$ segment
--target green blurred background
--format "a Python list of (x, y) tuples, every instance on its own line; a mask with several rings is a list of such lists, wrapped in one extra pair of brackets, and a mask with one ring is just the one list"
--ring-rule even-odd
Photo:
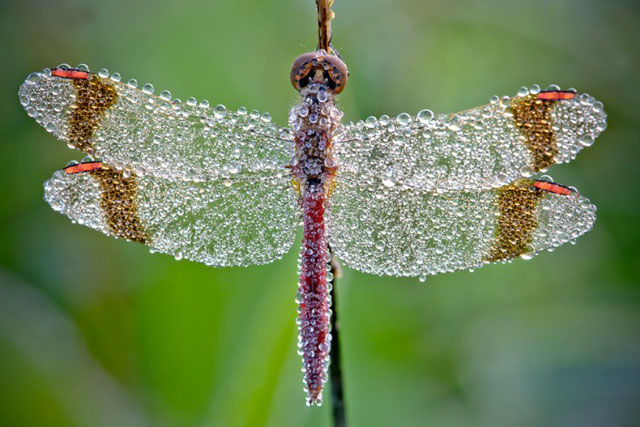
[[(287, 79), (294, 57), (315, 47), (316, 20), (313, 0), (164, 1), (4, 0), (0, 7), (2, 78), (0, 102), (0, 355), (0, 426), (330, 426), (330, 407), (307, 408), (304, 404), (295, 329), (296, 247), (282, 260), (263, 267), (214, 269), (148, 252), (145, 247), (113, 239), (72, 223), (50, 209), (42, 199), (42, 182), (69, 160), (82, 158), (36, 125), (19, 106), (16, 90), (28, 73), (63, 62), (106, 68), (171, 91), (182, 100), (192, 95), (235, 108), (242, 106), (268, 111), (282, 125), (296, 96)], [(526, 261), (431, 277), (426, 280), (373, 277), (346, 268), (338, 285), (347, 414), (352, 426), (630, 426), (640, 424), (640, 167), (640, 5), (635, 1), (556, 1), (336, 0), (333, 42), (351, 69), (350, 83), (341, 98), (346, 120), (432, 108), (436, 113), (460, 110), (486, 103), (490, 95), (514, 94), (521, 85), (556, 83), (586, 91), (604, 102), (610, 128), (573, 163), (554, 167), (550, 172), (556, 181), (578, 187), (599, 207), (594, 230), (571, 245)]]

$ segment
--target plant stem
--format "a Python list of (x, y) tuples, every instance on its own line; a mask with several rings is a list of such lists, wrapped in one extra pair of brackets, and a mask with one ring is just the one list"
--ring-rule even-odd
[(318, 19), (318, 49), (322, 49), (329, 53), (331, 39), (331, 21), (334, 17), (334, 13), (331, 9), (334, 0), (316, 0)]
[(331, 385), (332, 414), (334, 427), (346, 427), (345, 404), (343, 393), (343, 386), (341, 362), (339, 327), (336, 294), (336, 287), (337, 279), (340, 275), (340, 268), (332, 252), (330, 250), (330, 257), (331, 272), (333, 276), (330, 282), (332, 286), (330, 293), (332, 301), (331, 329), (332, 337), (330, 353), (330, 362), (329, 369)]

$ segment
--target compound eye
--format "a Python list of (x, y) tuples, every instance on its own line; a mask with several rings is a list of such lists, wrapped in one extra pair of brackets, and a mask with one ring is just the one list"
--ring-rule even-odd
[(317, 65), (317, 60), (318, 56), (317, 52), (310, 52), (302, 55), (295, 59), (292, 65), (290, 76), (291, 83), (298, 92), (307, 85), (311, 72)]
[(337, 56), (327, 55), (325, 51), (321, 50), (303, 54), (294, 61), (291, 70), (290, 79), (292, 84), (297, 91), (300, 91), (312, 82), (320, 82), (326, 85), (328, 89), (336, 94), (340, 93), (345, 87), (348, 73), (346, 65)]
[(345, 63), (338, 57), (333, 55), (328, 55), (324, 57), (325, 63), (328, 67), (325, 67), (325, 69), (328, 73), (330, 78), (334, 85), (333, 90), (335, 94), (339, 94), (343, 90), (346, 85), (348, 77), (348, 70)]

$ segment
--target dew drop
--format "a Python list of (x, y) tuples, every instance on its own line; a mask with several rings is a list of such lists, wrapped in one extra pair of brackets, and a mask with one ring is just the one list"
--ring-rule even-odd
[(368, 116), (365, 121), (365, 125), (366, 127), (371, 129), (375, 127), (377, 123), (377, 118), (373, 116)]
[(219, 104), (215, 107), (214, 112), (215, 117), (219, 119), (224, 117), (227, 113), (227, 110), (225, 106), (221, 104)]
[(419, 111), (417, 115), (417, 117), (421, 123), (422, 124), (426, 124), (432, 120), (434, 116), (434, 114), (431, 110), (427, 109), (422, 109), (424, 110)]
[(528, 260), (532, 259), (535, 255), (535, 253), (530, 247), (527, 252), (521, 254), (520, 257), (520, 258), (524, 260)]
[(578, 139), (579, 144), (585, 147), (588, 147), (593, 145), (594, 143), (594, 138), (589, 135), (584, 135)]
[(28, 85), (34, 85), (38, 83), (40, 81), (41, 77), (40, 73), (32, 73), (26, 78), (25, 83)]
[(411, 121), (411, 117), (409, 114), (405, 113), (401, 113), (396, 117), (396, 121), (401, 125), (404, 126), (408, 125)]

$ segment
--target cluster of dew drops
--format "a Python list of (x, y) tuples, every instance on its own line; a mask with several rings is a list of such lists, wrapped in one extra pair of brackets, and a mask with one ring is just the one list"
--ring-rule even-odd
[[(336, 144), (336, 162), (345, 172), (369, 181), (381, 181), (385, 187), (412, 187), (438, 192), (464, 189), (491, 188), (507, 184), (517, 177), (530, 177), (534, 175), (524, 135), (516, 128), (510, 108), (512, 100), (541, 93), (540, 85), (522, 87), (514, 98), (507, 96), (492, 96), (487, 105), (454, 114), (435, 114), (429, 109), (420, 110), (415, 116), (403, 112), (392, 118), (387, 115), (372, 117), (343, 126), (341, 139), (346, 142)], [(571, 161), (582, 148), (592, 145), (595, 139), (606, 127), (606, 115), (602, 104), (586, 93), (578, 94), (575, 99), (559, 102), (552, 109), (552, 124), (558, 150), (554, 162), (559, 163)], [(558, 91), (561, 87), (551, 84), (545, 91)]]
[[(492, 261), (492, 250), (497, 243), (496, 229), (502, 214), (500, 207), (500, 189), (494, 190), (423, 195), (412, 192), (400, 193), (401, 197), (390, 196), (370, 203), (374, 198), (369, 194), (359, 198), (351, 193), (344, 197), (354, 200), (341, 210), (343, 200), (334, 200), (334, 209), (328, 222), (332, 234), (329, 240), (335, 252), (347, 265), (372, 274), (399, 276), (415, 276), (424, 282), (429, 275), (466, 269), (471, 271)], [(527, 259), (544, 250), (550, 250), (568, 242), (573, 243), (578, 237), (591, 229), (595, 220), (596, 207), (573, 187), (574, 194), (566, 195), (544, 192), (533, 213), (534, 219), (529, 249), (525, 252), (511, 255)], [(371, 212), (371, 203), (377, 203), (375, 213)], [(532, 185), (531, 192), (543, 192)], [(541, 179), (551, 181), (550, 177), (544, 175)]]
[[(117, 169), (122, 169), (124, 179), (143, 171), (138, 177), (140, 213), (149, 224), (154, 236), (152, 250), (172, 254), (178, 259), (185, 258), (211, 265), (245, 265), (269, 262), (281, 256), (292, 245), (298, 216), (294, 193), (282, 165), (291, 160), (287, 149), (277, 148), (281, 155), (273, 160), (282, 175), (281, 179), (262, 185), (259, 177), (237, 182), (233, 178), (252, 165), (229, 160), (219, 168), (224, 180), (196, 179), (190, 183), (170, 173), (146, 180), (144, 167), (135, 168), (117, 161), (106, 163)], [(68, 128), (67, 115), (75, 100), (75, 91), (69, 79), (52, 79), (50, 69), (29, 76), (20, 91), (20, 101), (30, 115), (49, 131), (66, 140)], [(73, 183), (78, 177), (58, 173), (45, 184), (47, 200), (56, 210), (66, 214), (73, 220), (109, 234), (101, 220), (91, 219), (79, 212), (83, 207), (74, 202), (80, 199), (88, 201), (95, 199), (95, 193), (99, 194), (99, 185), (87, 185), (86, 194), (77, 194)], [(212, 108), (211, 119), (219, 122), (228, 117), (229, 127), (228, 134), (258, 129), (262, 132), (269, 132), (275, 138), (291, 138), (290, 133), (271, 125), (271, 116), (242, 108), (229, 113), (223, 105)], [(188, 214), (211, 203), (219, 204), (223, 201), (230, 217), (220, 218), (220, 212), (210, 212), (212, 224), (227, 221), (227, 227), (223, 230), (204, 224), (190, 234), (180, 233), (170, 236), (163, 231), (163, 225), (175, 220), (178, 224)], [(185, 115), (197, 108), (200, 117), (207, 117), (203, 111), (210, 108), (207, 101), (198, 102), (190, 97), (184, 105), (177, 99), (171, 99), (170, 91), (162, 91), (159, 97), (172, 112)], [(138, 85), (134, 79), (123, 85), (115, 85), (121, 96), (131, 97)], [(238, 155), (242, 141), (233, 141), (222, 147), (226, 149), (235, 144), (231, 153), (221, 153), (222, 160)], [(115, 138), (112, 151), (121, 150), (120, 156), (137, 152)], [(150, 198), (161, 198), (167, 203), (166, 209), (146, 208)], [(117, 83), (121, 81), (120, 75), (103, 69), (96, 74)], [(194, 234), (219, 243), (208, 246), (193, 240)], [(192, 147), (191, 154), (206, 164), (207, 157), (197, 152), (198, 147)], [(81, 162), (105, 161), (104, 156), (87, 156)], [(150, 97), (154, 90), (152, 85), (144, 84), (141, 91)], [(186, 201), (186, 197), (193, 198), (193, 202), (183, 208), (178, 205)], [(88, 72), (88, 67), (82, 63), (76, 69)], [(264, 215), (269, 215), (271, 228), (264, 221)], [(213, 237), (224, 231), (228, 238)], [(237, 227), (242, 216), (245, 222), (241, 229)], [(68, 64), (60, 64), (58, 68), (69, 69)], [(251, 192), (242, 188), (248, 185), (253, 188)], [(244, 206), (232, 207), (243, 200)], [(91, 215), (101, 218), (98, 210)], [(266, 214), (263, 203), (269, 205)], [(77, 160), (67, 163), (75, 166)], [(258, 238), (247, 241), (251, 235)], [(270, 138), (267, 145), (275, 144)], [(175, 156), (185, 153), (175, 151)], [(154, 162), (150, 157), (145, 163)]]
[[(120, 74), (103, 68), (96, 75), (114, 82), (118, 95), (128, 102), (119, 102), (106, 113), (106, 125), (96, 130), (91, 152), (117, 169), (126, 169), (171, 179), (175, 178), (196, 180), (232, 178), (247, 173), (261, 173), (270, 176), (287, 174), (283, 166), (290, 161), (293, 140), (290, 130), (273, 125), (270, 114), (241, 107), (234, 111), (221, 104), (212, 107), (207, 100), (198, 101), (190, 96), (184, 103), (165, 89), (154, 97), (155, 87), (149, 83), (140, 86), (134, 78), (123, 84)], [(45, 129), (61, 139), (66, 139), (69, 130), (67, 117), (75, 99), (75, 92), (68, 80), (52, 79), (50, 68), (29, 76), (20, 90), (20, 101), (30, 116), (35, 118)], [(138, 138), (137, 150), (131, 150), (126, 142)], [(81, 63), (76, 69), (89, 72), (89, 67)], [(67, 64), (60, 64), (57, 68), (67, 69), (72, 68)], [(148, 130), (141, 133), (140, 125), (146, 125)], [(137, 127), (132, 121), (133, 117), (141, 123)], [(141, 135), (148, 140), (139, 141)]]
[[(434, 230), (440, 214), (429, 217), (422, 208), (420, 215), (409, 208), (416, 202), (443, 209), (450, 205), (453, 213), (465, 205), (470, 213), (478, 211), (477, 206), (485, 206), (488, 210), (484, 227), (477, 223), (461, 225), (454, 215), (439, 226), (447, 233), (440, 244), (450, 241), (444, 248), (464, 242), (472, 233), (485, 236), (481, 241), (491, 242), (495, 228), (494, 215), (500, 215), (496, 203), (472, 203), (480, 194), (482, 188), (489, 189), (504, 186), (521, 177), (530, 177), (534, 174), (523, 138), (515, 127), (510, 106), (513, 98), (492, 96), (488, 105), (453, 115), (435, 115), (429, 110), (422, 110), (414, 117), (402, 112), (394, 120), (385, 115), (377, 119), (373, 117), (346, 126), (345, 144), (336, 144), (336, 160), (342, 172), (332, 203), (333, 208), (329, 222), (332, 246), (346, 263), (369, 273), (416, 276), (423, 282), (427, 275), (460, 269), (473, 269), (483, 266), (485, 253), (477, 252), (451, 254), (453, 258), (444, 259), (438, 252), (440, 248), (425, 247), (427, 252), (413, 254), (424, 266), (416, 267), (415, 260), (402, 251), (394, 253), (394, 249), (405, 240), (392, 232), (383, 234), (384, 230), (394, 230), (416, 239), (416, 246), (433, 235), (425, 230)], [(531, 250), (521, 256), (526, 259), (545, 249), (550, 250), (567, 242), (572, 242), (591, 228), (595, 219), (595, 208), (586, 197), (580, 195), (576, 192), (573, 196), (546, 194), (536, 212), (540, 225), (533, 232)], [(591, 145), (600, 132), (606, 129), (606, 116), (602, 103), (587, 94), (577, 94), (573, 100), (558, 102), (551, 111), (552, 127), (557, 136), (558, 152), (555, 163), (568, 162), (583, 148)], [(441, 186), (430, 187), (437, 179), (428, 176), (422, 181), (414, 179), (420, 172), (428, 169), (415, 157), (430, 158), (436, 164), (444, 159), (433, 140), (436, 132), (452, 135), (455, 142), (444, 145), (453, 157), (460, 153), (457, 181), (450, 175), (454, 167), (449, 163)], [(494, 163), (496, 153), (487, 151), (485, 159), (473, 157), (476, 146), (470, 146), (461, 133), (466, 130), (472, 135), (474, 130), (484, 130), (476, 134), (491, 141), (516, 141), (508, 150), (495, 150), (507, 160), (499, 164), (502, 169), (487, 171), (487, 181), (480, 181), (473, 173), (482, 170), (483, 165)], [(346, 174), (372, 184), (365, 206), (358, 205), (351, 185), (344, 185)], [(392, 212), (406, 204), (407, 208), (390, 225), (389, 218), (380, 219), (380, 213)], [(541, 92), (540, 86), (535, 85), (530, 88), (521, 87), (515, 98), (535, 95)], [(453, 231), (462, 226), (468, 227), (459, 240), (451, 241)], [(401, 174), (408, 170), (414, 172), (412, 183)], [(416, 189), (426, 189), (425, 199), (415, 194)], [(559, 91), (559, 86), (551, 85), (546, 91)], [(426, 227), (421, 237), (415, 226)], [(496, 120), (501, 120), (505, 128), (495, 127)], [(508, 163), (514, 158), (522, 163)], [(548, 175), (541, 180), (553, 181)], [(463, 193), (468, 194), (469, 200), (465, 200)]]
[[(300, 304), (308, 301), (308, 297), (304, 295), (304, 290), (299, 288), (295, 297), (295, 303), (298, 305), (297, 310), (298, 315), (296, 322), (298, 329), (297, 352), (299, 356), (303, 356), (301, 371), (304, 374), (302, 379), (304, 390), (307, 394), (306, 406), (318, 405), (322, 405), (322, 393), (313, 400), (308, 387), (309, 382), (326, 384), (330, 361), (330, 353), (332, 337), (330, 320), (333, 313), (332, 308), (332, 298), (331, 293), (333, 288), (334, 274), (330, 259), (328, 259), (326, 265), (326, 313), (323, 313), (329, 321), (326, 326), (327, 332), (324, 342), (319, 344), (313, 339), (316, 335), (313, 333), (313, 329), (316, 325), (305, 324), (301, 316), (301, 309)], [(302, 275), (302, 254), (298, 255), (298, 276)], [(321, 372), (320, 378), (311, 379), (311, 375), (319, 371)], [(325, 356), (321, 358), (315, 358), (314, 352), (318, 352)], [(310, 360), (306, 361), (304, 356), (308, 356)], [(320, 364), (318, 366), (308, 364), (310, 363)], [(313, 347), (317, 345), (317, 349)]]

